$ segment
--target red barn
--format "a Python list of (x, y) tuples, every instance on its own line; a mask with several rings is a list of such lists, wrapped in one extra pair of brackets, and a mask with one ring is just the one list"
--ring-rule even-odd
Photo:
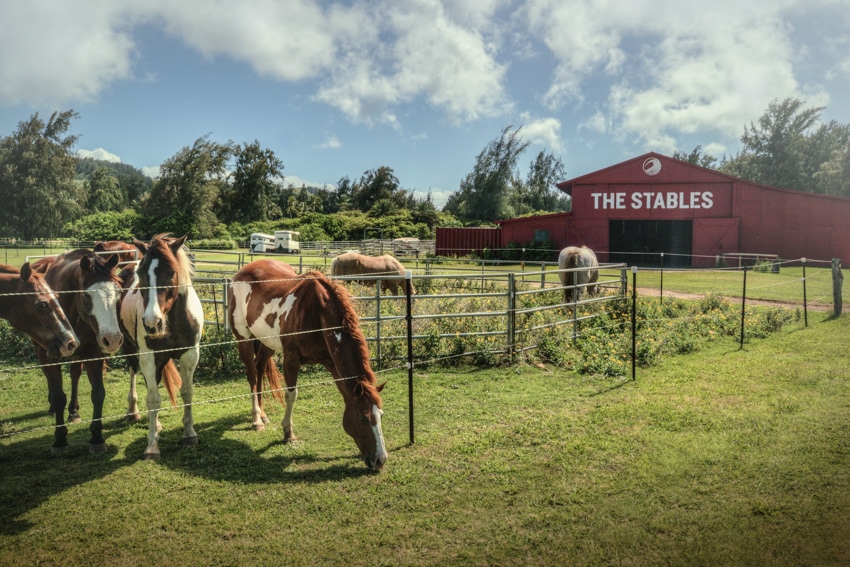
[(815, 259), (850, 258), (850, 198), (818, 195), (760, 185), (655, 153), (649, 153), (602, 170), (560, 183), (558, 187), (572, 197), (572, 212), (528, 217), (498, 221), (502, 248), (510, 242), (524, 243), (536, 240), (551, 240), (560, 248), (570, 245), (587, 245), (596, 251), (601, 260), (641, 265), (658, 265), (662, 251), (665, 265), (694, 266), (713, 266), (718, 255), (733, 253), (775, 255), (783, 259)]

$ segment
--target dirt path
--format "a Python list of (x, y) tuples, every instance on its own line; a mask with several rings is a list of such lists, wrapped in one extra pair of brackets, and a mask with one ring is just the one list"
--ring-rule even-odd
[[(802, 302), (797, 303), (763, 300), (749, 299), (745, 302), (750, 305), (773, 306), (794, 309), (798, 308), (802, 310), (803, 306)], [(810, 301), (806, 303), (808, 310), (820, 312), (833, 312), (833, 304), (814, 301)], [(672, 297), (691, 300), (700, 299), (706, 294), (693, 294), (664, 290), (664, 297)], [(660, 295), (660, 290), (656, 288), (646, 288), (638, 287), (638, 295), (644, 296), (656, 297)], [(731, 297), (725, 296), (728, 301), (740, 303), (740, 297)], [(842, 313), (850, 313), (850, 306), (845, 302), (842, 309)]]

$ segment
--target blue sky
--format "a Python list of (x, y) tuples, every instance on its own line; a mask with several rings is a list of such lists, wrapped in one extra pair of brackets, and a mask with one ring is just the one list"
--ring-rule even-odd
[(284, 161), (285, 184), (334, 185), (343, 175), (356, 179), (367, 170), (389, 165), (403, 187), (424, 195), (430, 190), (439, 207), (473, 166), (478, 153), (508, 125), (518, 126), (531, 145), (518, 164), (522, 175), (538, 151), (549, 151), (562, 159), (570, 179), (652, 150), (670, 156), (677, 149), (688, 153), (698, 144), (716, 157), (737, 152), (743, 127), (762, 116), (771, 100), (792, 96), (826, 108), (821, 118), (850, 124), (850, 0), (718, 0), (710, 3), (675, 0), (456, 0), (388, 0), (321, 2), (306, 0), (74, 0), (30, 0), (0, 3), (0, 136), (7, 136), (37, 111), (45, 120), (53, 110), (75, 109), (81, 116), (72, 124), (79, 154), (125, 162), (154, 175), (161, 163), (205, 134), (215, 141), (259, 142)]

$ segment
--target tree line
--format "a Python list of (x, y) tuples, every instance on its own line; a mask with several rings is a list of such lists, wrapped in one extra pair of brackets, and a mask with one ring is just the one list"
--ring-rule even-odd
[[(69, 133), (76, 111), (54, 112), (46, 122), (36, 113), (0, 142), (0, 235), (28, 240), (66, 236), (82, 240), (145, 238), (159, 232), (189, 234), (191, 238), (245, 239), (252, 232), (299, 230), (302, 240), (357, 240), (368, 236), (433, 238), (435, 226), (484, 226), (498, 219), (570, 210), (570, 199), (554, 185), (567, 177), (562, 160), (547, 152), (538, 152), (523, 175), (517, 164), (530, 145), (518, 127), (508, 126), (484, 147), (441, 211), (436, 208), (430, 193), (421, 198), (403, 187), (390, 166), (367, 170), (357, 178), (343, 176), (334, 187), (296, 187), (285, 182), (283, 161), (257, 140), (249, 143), (217, 142), (204, 135), (162, 163), (157, 179), (151, 179), (132, 166), (77, 157), (73, 150), (78, 138)], [(689, 153), (675, 152), (674, 158), (717, 170), (757, 183), (817, 193), (850, 197), (850, 126), (833, 121), (821, 123), (823, 107), (807, 108), (802, 100), (791, 98), (772, 102), (761, 119), (744, 127), (739, 153), (719, 159), (704, 152), (701, 145)]]

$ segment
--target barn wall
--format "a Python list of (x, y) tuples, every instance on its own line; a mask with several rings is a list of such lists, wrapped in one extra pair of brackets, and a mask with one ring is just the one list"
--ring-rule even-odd
[(472, 252), (480, 256), (485, 248), (493, 249), (502, 247), (501, 242), (501, 230), (497, 228), (458, 228), (436, 227), (435, 252), (437, 256), (466, 256)]

